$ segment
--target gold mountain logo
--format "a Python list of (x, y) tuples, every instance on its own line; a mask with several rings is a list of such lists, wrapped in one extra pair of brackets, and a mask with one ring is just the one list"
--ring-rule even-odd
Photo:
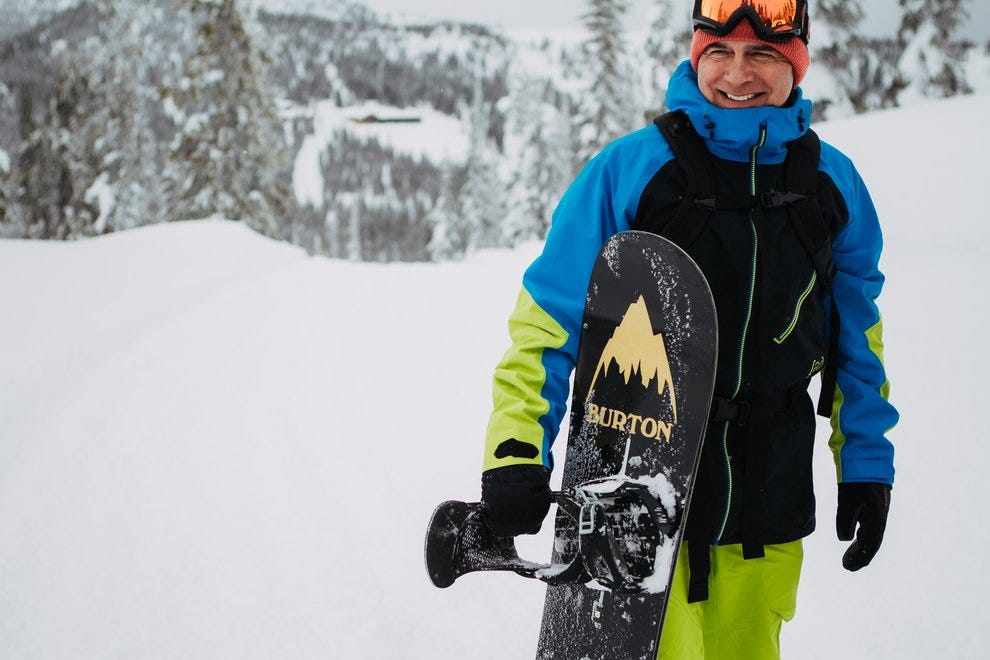
[[(672, 375), (664, 339), (661, 333), (654, 333), (645, 298), (641, 296), (631, 304), (603, 350), (594, 374), (586, 403), (586, 420), (598, 425), (644, 436), (653, 439), (670, 441), (673, 426), (677, 420), (677, 409)], [(614, 361), (627, 386), (637, 372), (639, 382), (644, 389), (649, 389), (655, 380), (658, 397), (662, 396), (665, 391), (669, 392), (672, 420), (668, 422), (594, 404), (590, 401), (599, 377), (607, 374)]]

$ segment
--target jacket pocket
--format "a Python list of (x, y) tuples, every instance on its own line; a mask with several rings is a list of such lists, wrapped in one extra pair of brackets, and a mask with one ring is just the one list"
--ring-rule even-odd
[(817, 274), (813, 269), (809, 282), (799, 296), (791, 313), (789, 321), (787, 325), (780, 333), (773, 337), (773, 341), (780, 346), (789, 337), (796, 327), (799, 321), (802, 308), (806, 300), (814, 289), (817, 282)]

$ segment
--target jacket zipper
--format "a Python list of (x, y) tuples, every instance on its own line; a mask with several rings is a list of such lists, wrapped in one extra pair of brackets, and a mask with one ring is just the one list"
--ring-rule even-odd
[[(755, 294), (759, 240), (751, 211), (749, 218), (752, 239), (752, 254), (748, 300), (746, 315), (740, 338), (736, 385), (731, 399), (735, 400), (741, 390), (746, 339), (752, 318), (753, 306)], [(719, 530), (712, 545), (718, 546), (725, 531), (730, 513), (734, 487), (731, 466), (731, 460), (728, 450), (728, 434), (731, 421), (723, 422), (722, 440), (722, 450), (726, 473), (726, 500), (724, 513)], [(765, 145), (767, 132), (765, 124), (760, 130), (759, 141), (750, 149), (750, 194), (756, 196), (756, 170), (758, 150)]]
[(777, 345), (782, 344), (793, 331), (798, 322), (801, 310), (805, 301), (813, 289), (817, 281), (817, 272), (813, 271), (811, 278), (807, 286), (801, 294), (798, 299), (789, 324), (782, 333), (772, 339)]

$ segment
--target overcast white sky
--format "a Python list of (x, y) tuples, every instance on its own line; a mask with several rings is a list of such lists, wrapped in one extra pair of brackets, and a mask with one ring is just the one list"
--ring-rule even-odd
[[(466, 20), (512, 28), (530, 28), (573, 27), (579, 25), (579, 18), (588, 5), (584, 0), (497, 0), (482, 2), (453, 3), (448, 0), (360, 0), (374, 10), (385, 13), (399, 13)], [(896, 31), (899, 22), (898, 0), (868, 0), (862, 3), (869, 13), (863, 27), (864, 32), (871, 34), (890, 34)], [(971, 16), (971, 28), (964, 33), (971, 38), (985, 40), (990, 36), (990, 3), (985, 0), (969, 0), (967, 8)], [(645, 16), (649, 0), (631, 0), (630, 20), (640, 24)], [(690, 0), (684, 0), (685, 12), (690, 12)]]

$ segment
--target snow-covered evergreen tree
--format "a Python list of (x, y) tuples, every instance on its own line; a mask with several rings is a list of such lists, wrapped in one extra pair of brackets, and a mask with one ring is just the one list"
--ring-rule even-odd
[(858, 27), (865, 16), (859, 0), (817, 0), (812, 7), (812, 38), (809, 44), (813, 59), (818, 64), (803, 85), (807, 93), (814, 99), (816, 114), (823, 117), (847, 116), (853, 113), (857, 98), (862, 96), (860, 74), (862, 67), (863, 48), (864, 44), (858, 35)]
[(180, 166), (176, 189), (175, 218), (193, 218), (219, 214), (244, 221), (257, 230), (272, 236), (281, 235), (295, 204), (289, 184), (291, 164), (273, 95), (264, 75), (269, 60), (254, 41), (236, 0), (178, 0), (197, 24), (197, 49), (186, 65), (185, 77), (169, 92), (183, 123), (172, 145), (172, 157)]
[(13, 223), (11, 211), (11, 201), (13, 197), (13, 192), (11, 184), (11, 163), (9, 154), (0, 148), (0, 237), (14, 236), (13, 227)]
[(161, 221), (167, 206), (166, 189), (161, 178), (162, 150), (150, 122), (157, 100), (153, 99), (148, 70), (151, 64), (143, 54), (145, 45), (139, 20), (148, 14), (148, 8), (129, 2), (100, 0), (94, 3), (97, 11), (97, 32), (79, 50), (65, 54), (63, 75), (55, 88), (55, 98), (60, 110), (56, 115), (63, 144), (72, 173), (72, 194), (65, 212), (69, 235), (98, 234)]
[(654, 0), (650, 7), (650, 27), (645, 46), (645, 53), (650, 60), (649, 79), (643, 86), (649, 92), (643, 106), (648, 113), (658, 113), (665, 109), (664, 103), (667, 86), (670, 77), (680, 62), (689, 56), (691, 39), (693, 34), (690, 11), (687, 5), (679, 0)]
[(441, 179), (441, 192), (434, 207), (427, 215), (427, 220), (432, 232), (427, 248), (432, 261), (454, 260), (462, 258), (468, 249), (470, 242), (472, 229), (463, 212), (459, 198), (459, 192), (463, 186), (464, 170), (449, 164), (443, 168)]
[(466, 164), (467, 178), (459, 195), (463, 221), (470, 229), (468, 249), (494, 247), (501, 245), (501, 226), (506, 214), (505, 191), (500, 179), (498, 168), (499, 155), (489, 137), (491, 106), (484, 98), (482, 83), (484, 56), (478, 58), (470, 115), (471, 136)]
[(26, 82), (18, 95), (18, 112), (20, 133), (22, 137), (13, 160), (12, 183), (16, 190), (9, 213), (17, 226), (16, 235), (27, 238), (66, 238), (68, 234), (66, 223), (66, 209), (72, 196), (72, 174), (63, 143), (65, 132), (59, 129), (63, 121), (56, 103), (52, 101), (46, 105), (40, 121), (36, 118), (32, 90)]
[(174, 22), (174, 9), (167, 6), (154, 7), (145, 2), (122, 2), (118, 0), (105, 0), (111, 8), (106, 36), (107, 41), (116, 45), (104, 51), (112, 54), (108, 66), (108, 80), (115, 98), (113, 113), (118, 126), (120, 145), (116, 162), (115, 207), (107, 218), (107, 232), (161, 222), (167, 219), (171, 205), (167, 180), (162, 174), (168, 155), (163, 137), (166, 127), (172, 127), (165, 117), (157, 87), (162, 74), (145, 53), (157, 22)]
[(898, 38), (903, 50), (898, 63), (898, 71), (906, 86), (898, 98), (901, 103), (913, 101), (922, 98), (944, 98), (971, 91), (966, 79), (963, 66), (968, 45), (955, 40), (955, 30), (967, 15), (962, 0), (899, 0), (903, 13)]
[[(0, 237), (13, 237), (18, 235), (19, 224), (17, 220), (17, 212), (13, 202), (16, 196), (16, 189), (14, 183), (12, 155), (0, 146)], [(16, 117), (16, 99), (8, 86), (0, 83), (0, 111), (8, 117)]]
[(345, 195), (342, 206), (345, 221), (346, 233), (346, 239), (342, 246), (343, 250), (343, 256), (350, 261), (362, 261), (362, 217), (358, 194)]
[[(66, 68), (55, 86), (52, 111), (48, 116), (49, 125), (45, 128), (51, 131), (58, 149), (66, 162), (69, 174), (65, 202), (62, 209), (64, 215), (61, 229), (65, 237), (72, 238), (100, 232), (103, 216), (114, 204), (106, 175), (101, 177), (109, 168), (115, 156), (116, 126), (110, 117), (109, 108), (103, 93), (107, 89), (102, 68), (93, 61), (95, 49), (90, 46), (66, 58)], [(101, 188), (105, 193), (95, 197), (87, 193), (94, 188)]]
[(511, 101), (507, 119), (506, 162), (508, 170), (505, 180), (509, 181), (507, 201), (507, 216), (502, 228), (503, 244), (514, 245), (525, 240), (544, 237), (549, 226), (551, 213), (574, 174), (572, 163), (574, 158), (567, 128), (569, 124), (568, 118), (545, 97), (549, 82), (528, 72), (523, 66), (517, 66), (512, 73), (509, 97)]
[(642, 124), (637, 96), (634, 90), (634, 76), (630, 73), (635, 70), (628, 61), (623, 19), (628, 7), (627, 0), (588, 0), (588, 11), (581, 17), (590, 35), (584, 46), (584, 53), (587, 59), (589, 91), (582, 97), (577, 111), (581, 143), (580, 160), (587, 160), (609, 142)]

